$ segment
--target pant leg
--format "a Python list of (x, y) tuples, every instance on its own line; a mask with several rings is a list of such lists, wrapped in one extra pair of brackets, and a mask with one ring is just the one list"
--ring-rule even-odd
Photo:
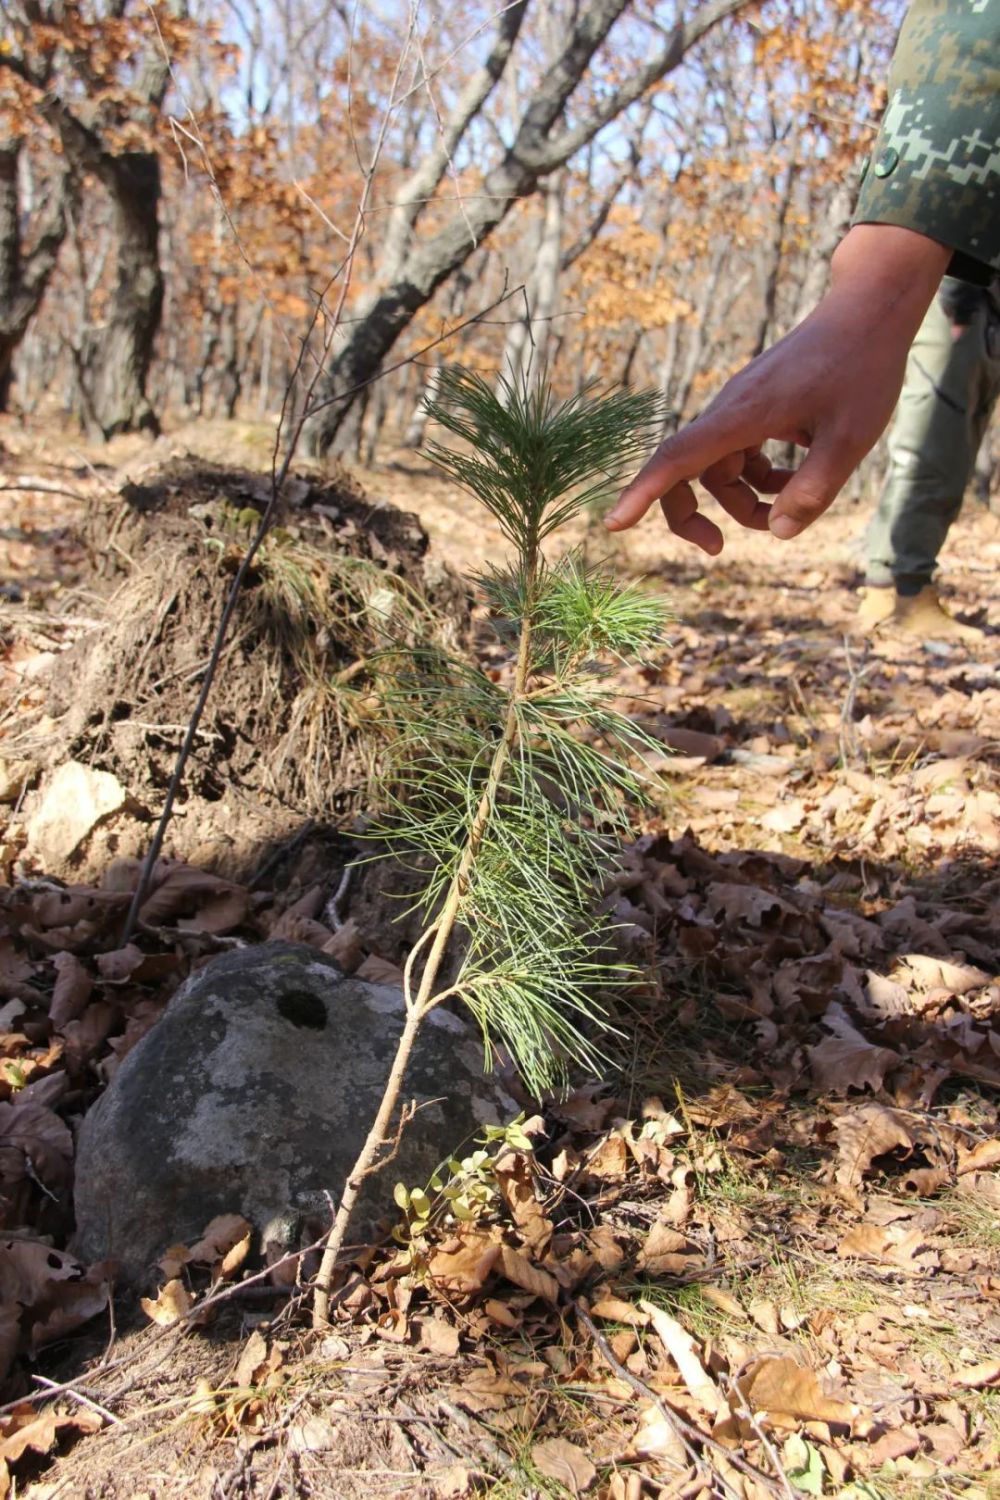
[(982, 353), (973, 382), (970, 410), (970, 423), (974, 445), (973, 465), (1000, 397), (1000, 303), (991, 297), (985, 304), (981, 320)]
[(948, 319), (935, 297), (914, 342), (907, 363), (904, 384), (889, 435), (889, 472), (866, 541), (868, 580), (873, 583), (895, 583), (902, 592), (915, 592), (931, 578), (948, 531), (959, 511), (985, 425), (982, 415), (983, 362), (985, 357), (986, 309), (977, 310), (972, 323), (954, 339)]

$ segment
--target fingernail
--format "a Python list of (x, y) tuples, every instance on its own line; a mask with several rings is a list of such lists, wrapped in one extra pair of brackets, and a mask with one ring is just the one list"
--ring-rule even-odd
[(604, 516), (604, 524), (607, 529), (613, 530), (617, 528), (622, 519), (617, 507)]
[(790, 540), (797, 536), (801, 529), (801, 525), (788, 516), (784, 515), (772, 516), (769, 520), (769, 528), (773, 536), (781, 540)]

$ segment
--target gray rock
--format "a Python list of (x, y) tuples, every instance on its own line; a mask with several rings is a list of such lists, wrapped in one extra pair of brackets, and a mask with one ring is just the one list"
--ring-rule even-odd
[[(271, 943), (227, 953), (197, 972), (178, 993), (159, 1022), (125, 1059), (104, 1095), (84, 1118), (77, 1143), (75, 1252), (85, 1259), (115, 1258), (126, 1281), (142, 1280), (168, 1244), (194, 1241), (219, 1212), (242, 1212), (263, 1236), (269, 1225), (290, 1225), (307, 1214), (328, 1223), (327, 1192), (335, 1203), (377, 1109), (402, 1023), (403, 1005), (400, 990), (345, 977), (332, 958), (302, 945)], [(385, 1171), (370, 1178), (357, 1210), (359, 1234), (390, 1208), (394, 1182), (423, 1186), (436, 1165), (475, 1135), (481, 1125), (512, 1117), (518, 1108), (495, 1079), (483, 1075), (481, 1043), (462, 1020), (441, 1010), (426, 1020), (407, 1074), (404, 1097), (426, 1103), (404, 1135), (397, 1158)]]

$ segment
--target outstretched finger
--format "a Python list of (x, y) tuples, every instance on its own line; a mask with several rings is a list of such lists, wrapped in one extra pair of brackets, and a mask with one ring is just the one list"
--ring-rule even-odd
[(634, 480), (622, 491), (616, 504), (603, 522), (612, 531), (627, 529), (641, 519), (655, 501), (671, 494), (675, 488), (690, 480), (727, 455), (746, 446), (728, 428), (727, 423), (702, 417), (662, 444), (644, 465)]

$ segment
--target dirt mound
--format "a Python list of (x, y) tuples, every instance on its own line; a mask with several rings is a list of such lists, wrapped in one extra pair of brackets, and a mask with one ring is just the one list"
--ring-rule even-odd
[[(416, 517), (368, 498), (356, 483), (291, 476), (286, 484), (279, 515), (244, 583), (190, 763), (172, 840), (173, 851), (214, 867), (234, 870), (264, 842), (309, 817), (337, 821), (363, 805), (377, 752), (377, 726), (371, 718), (371, 680), (379, 657), (399, 643), (460, 642), (467, 628), (470, 603), (458, 575), (427, 556), (428, 538)], [(201, 682), (227, 593), (270, 495), (270, 476), (184, 458), (122, 488), (118, 506), (95, 508), (86, 522), (91, 615), (94, 593), (104, 596), (97, 625), (54, 659), (45, 679), (47, 702), (5, 746), (6, 754), (51, 768), (71, 759), (116, 776), (130, 796), (133, 838), (115, 832), (96, 856), (134, 853), (145, 835), (140, 824), (157, 813)]]

